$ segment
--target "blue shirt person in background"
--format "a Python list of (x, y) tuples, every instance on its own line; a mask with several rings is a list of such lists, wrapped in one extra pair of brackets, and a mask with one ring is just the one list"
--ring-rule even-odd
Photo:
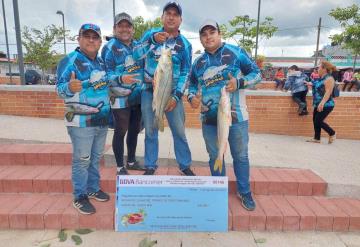
[(110, 109), (108, 93), (108, 80), (103, 62), (97, 55), (101, 45), (101, 32), (99, 26), (92, 24), (85, 24), (80, 27), (78, 39), (79, 47), (60, 61), (57, 70), (57, 80), (56, 88), (58, 95), (65, 100), (65, 121), (67, 126), (67, 130), (72, 142), (73, 149), (72, 168), (72, 180), (74, 200), (73, 205), (81, 214), (92, 214), (96, 212), (95, 208), (90, 202), (88, 198), (92, 198), (101, 201), (109, 201), (109, 195), (102, 191), (99, 186), (100, 184), (99, 163), (103, 153), (108, 128), (107, 123)]
[(320, 77), (319, 80), (315, 80), (311, 83), (308, 83), (308, 85), (312, 86), (313, 102), (313, 118), (314, 134), (314, 138), (307, 140), (307, 142), (320, 143), (321, 135), (321, 129), (325, 130), (329, 135), (328, 144), (332, 144), (336, 138), (336, 134), (334, 130), (325, 122), (326, 117), (332, 112), (335, 106), (335, 102), (333, 98), (333, 92), (335, 85), (335, 81), (331, 74), (336, 71), (336, 67), (327, 61), (322, 61), (319, 67), (318, 72)]
[[(228, 139), (233, 160), (234, 171), (237, 181), (238, 196), (246, 210), (254, 210), (256, 206), (251, 194), (249, 181), (248, 136), (248, 115), (244, 88), (252, 86), (261, 81), (261, 74), (259, 69), (255, 63), (250, 59), (245, 51), (241, 48), (221, 42), (221, 34), (218, 24), (212, 20), (207, 20), (201, 25), (199, 30), (201, 43), (205, 49), (204, 53), (194, 61), (190, 75), (189, 91), (188, 100), (193, 108), (198, 108), (201, 103), (202, 107), (201, 113), (202, 125), (202, 130), (209, 158), (210, 169), (213, 176), (225, 176), (225, 168), (220, 171), (214, 169), (214, 164), (218, 154), (219, 149), (217, 143), (218, 139), (217, 132), (217, 115), (221, 91), (224, 86), (230, 94), (232, 124), (230, 127)], [(202, 91), (200, 97), (199, 87)]]
[[(141, 115), (141, 88), (143, 80), (143, 60), (135, 61), (133, 58), (133, 48), (136, 44), (133, 38), (134, 33), (133, 20), (127, 13), (121, 13), (115, 16), (115, 23), (113, 29), (114, 35), (102, 49), (102, 58), (105, 63), (106, 71), (112, 82), (109, 87), (110, 100), (114, 122), (114, 132), (112, 145), (117, 165), (117, 175), (128, 175), (127, 169), (138, 169), (142, 170), (135, 158), (138, 136), (140, 131)], [(124, 165), (124, 137), (127, 132), (127, 168)]]
[(133, 55), (136, 60), (145, 59), (144, 76), (145, 88), (142, 92), (141, 103), (142, 113), (145, 129), (145, 166), (146, 170), (144, 175), (153, 175), (157, 167), (159, 145), (158, 138), (158, 129), (154, 127), (154, 113), (152, 108), (153, 92), (152, 84), (154, 77), (154, 73), (156, 69), (160, 55), (161, 49), (164, 45), (172, 49), (173, 77), (173, 84), (172, 95), (165, 110), (170, 129), (172, 133), (174, 142), (175, 155), (181, 171), (184, 175), (191, 176), (195, 175), (190, 168), (192, 161), (191, 155), (185, 133), (185, 117), (182, 99), (191, 65), (192, 47), (188, 40), (180, 33), (179, 28), (182, 21), (182, 10), (180, 5), (175, 2), (168, 2), (163, 9), (163, 14), (161, 18), (163, 27), (149, 30), (143, 35), (138, 46), (136, 46)]

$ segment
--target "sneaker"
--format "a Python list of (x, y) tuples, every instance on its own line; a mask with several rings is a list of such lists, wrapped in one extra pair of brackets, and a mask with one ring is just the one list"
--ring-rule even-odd
[(121, 166), (119, 170), (117, 170), (117, 175), (129, 175), (128, 171), (127, 170), (123, 165), (122, 168)]
[(183, 170), (180, 171), (184, 174), (182, 175), (189, 176), (196, 176), (196, 174), (188, 167), (189, 168), (186, 168)]
[(141, 166), (138, 162), (138, 161), (131, 162), (127, 161), (126, 169), (127, 168), (129, 170), (138, 170), (142, 171), (146, 170), (145, 167)]
[(331, 136), (329, 136), (328, 144), (332, 144), (336, 139), (336, 134), (335, 134)]
[(146, 168), (145, 173), (142, 175), (154, 175), (155, 171), (155, 169), (151, 168)]
[(87, 196), (85, 195), (83, 195), (78, 198), (78, 199), (73, 201), (73, 207), (79, 211), (79, 213), (87, 215), (92, 214), (94, 214), (96, 211), (95, 207), (91, 204)]
[(320, 140), (319, 140), (312, 138), (307, 140), (306, 141), (306, 142), (319, 143), (320, 143)]
[(243, 207), (247, 210), (249, 211), (253, 211), (256, 207), (256, 204), (252, 197), (251, 192), (247, 192), (249, 193), (243, 194), (237, 193), (237, 197), (239, 198), (241, 202)]
[(109, 200), (110, 198), (110, 196), (106, 193), (101, 190), (98, 190), (100, 191), (88, 193), (88, 197), (91, 198), (92, 198), (98, 201), (104, 202)]

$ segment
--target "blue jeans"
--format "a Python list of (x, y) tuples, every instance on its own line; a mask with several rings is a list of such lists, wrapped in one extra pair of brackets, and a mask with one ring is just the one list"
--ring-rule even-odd
[(100, 188), (99, 185), (100, 181), (99, 166), (100, 160), (103, 154), (108, 127), (104, 126), (105, 127), (67, 127), (67, 130), (72, 142), (73, 151), (72, 164), (72, 177), (73, 193), (75, 200), (81, 195), (93, 192), (97, 192)]
[[(237, 180), (237, 188), (240, 194), (244, 194), (250, 192), (249, 175), (248, 143), (249, 142), (248, 129), (248, 121), (244, 121), (242, 122), (233, 124), (230, 128), (228, 140), (233, 161), (234, 172)], [(209, 155), (209, 163), (212, 176), (225, 176), (226, 173), (225, 168), (225, 163), (223, 160), (223, 169), (221, 174), (219, 171), (220, 170), (214, 171), (214, 164), (217, 157), (218, 152), (217, 141), (217, 126), (213, 125), (207, 125), (203, 124), (202, 127), (203, 136), (205, 141), (207, 151)]]
[[(146, 168), (157, 169), (157, 164), (159, 148), (158, 135), (158, 129), (154, 127), (154, 113), (152, 107), (153, 92), (148, 89), (142, 91), (141, 102), (141, 108), (142, 114), (145, 130), (145, 151), (144, 164)], [(184, 109), (183, 104), (181, 99), (177, 104), (173, 111), (165, 113), (168, 121), (169, 126), (173, 136), (174, 143), (174, 147), (176, 159), (179, 165), (181, 170), (188, 168), (191, 164), (192, 160), (191, 158), (191, 154), (185, 134), (185, 124), (184, 126), (185, 118)]]

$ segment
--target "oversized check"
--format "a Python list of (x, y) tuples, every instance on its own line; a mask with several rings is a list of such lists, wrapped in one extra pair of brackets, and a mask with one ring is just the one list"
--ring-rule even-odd
[(171, 232), (213, 231), (220, 232), (228, 231), (228, 177), (194, 176), (117, 176), (116, 208), (115, 215), (115, 231), (122, 231)]

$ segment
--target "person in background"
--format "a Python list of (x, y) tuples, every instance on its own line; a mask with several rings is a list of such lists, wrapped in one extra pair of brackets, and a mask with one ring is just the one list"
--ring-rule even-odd
[(328, 143), (330, 144), (334, 142), (336, 138), (336, 134), (334, 130), (326, 123), (324, 121), (329, 114), (333, 111), (335, 104), (332, 94), (335, 84), (335, 79), (331, 76), (332, 72), (336, 70), (336, 67), (327, 61), (322, 61), (319, 69), (319, 73), (320, 79), (316, 81), (306, 83), (310, 86), (312, 86), (313, 100), (313, 109), (314, 107), (313, 115), (314, 137), (306, 141), (309, 142), (320, 143), (321, 133), (321, 129), (323, 129), (327, 132), (329, 136)]
[(282, 68), (278, 68), (275, 74), (275, 76), (274, 80), (276, 83), (276, 90), (279, 89), (281, 90), (283, 87), (286, 80), (285, 81), (285, 76), (284, 72)]
[(353, 76), (354, 80), (354, 84), (356, 87), (356, 91), (359, 91), (360, 89), (360, 69), (356, 70), (356, 71)]
[(343, 87), (343, 91), (346, 91), (347, 86), (350, 84), (350, 85), (348, 90), (349, 92), (352, 86), (351, 83), (352, 85), (353, 77), (353, 70), (354, 69), (350, 68), (346, 70), (343, 76), (343, 81), (344, 85)]
[(220, 30), (217, 22), (213, 20), (207, 20), (199, 27), (200, 40), (206, 51), (194, 61), (190, 74), (189, 91), (188, 99), (193, 109), (197, 108), (201, 105), (202, 132), (209, 158), (210, 171), (213, 176), (225, 176), (226, 173), (224, 161), (221, 169), (215, 169), (215, 160), (217, 159), (219, 148), (217, 144), (219, 138), (217, 130), (220, 126), (217, 126), (218, 110), (221, 93), (223, 86), (230, 93), (231, 109), (231, 120), (232, 124), (229, 128), (228, 140), (233, 161), (233, 165), (238, 191), (237, 195), (241, 202), (243, 207), (248, 210), (255, 210), (256, 204), (252, 197), (249, 181), (248, 134), (248, 115), (245, 94), (245, 88), (255, 85), (261, 81), (261, 71), (242, 48), (228, 44), (222, 43)]
[[(102, 55), (108, 75), (114, 83), (110, 84), (110, 100), (114, 122), (114, 132), (112, 145), (117, 165), (117, 175), (128, 175), (127, 169), (132, 170), (144, 170), (136, 160), (136, 151), (138, 136), (140, 131), (141, 117), (141, 87), (143, 80), (143, 61), (134, 61), (133, 56), (133, 49), (137, 42), (133, 40), (134, 30), (133, 21), (130, 15), (126, 13), (120, 13), (115, 16), (115, 21), (113, 29), (114, 37), (112, 37), (102, 49)], [(126, 167), (124, 164), (124, 139), (127, 132), (126, 145), (127, 143), (127, 158)], [(116, 92), (122, 92), (122, 95), (117, 95)]]
[(313, 69), (313, 71), (310, 76), (311, 81), (318, 80), (319, 79), (318, 68), (317, 67)]
[(296, 65), (292, 65), (288, 70), (287, 79), (284, 86), (284, 90), (286, 91), (290, 89), (294, 102), (298, 104), (298, 115), (303, 116), (301, 115), (306, 115), (308, 114), (307, 107), (306, 97), (308, 90), (306, 83), (307, 76), (302, 72), (300, 70)]
[(110, 199), (109, 195), (100, 189), (100, 180), (99, 165), (104, 149), (108, 127), (108, 116), (110, 111), (110, 107), (108, 93), (108, 87), (109, 81), (106, 75), (104, 63), (98, 55), (99, 50), (102, 42), (100, 29), (97, 25), (88, 23), (81, 26), (78, 38), (79, 47), (62, 59), (59, 64), (57, 70), (57, 79), (56, 90), (58, 95), (65, 100), (65, 119), (68, 133), (71, 139), (73, 149), (72, 166), (73, 206), (82, 214), (92, 214), (96, 212), (95, 207), (90, 203), (89, 198), (92, 198), (98, 201), (107, 201)]

